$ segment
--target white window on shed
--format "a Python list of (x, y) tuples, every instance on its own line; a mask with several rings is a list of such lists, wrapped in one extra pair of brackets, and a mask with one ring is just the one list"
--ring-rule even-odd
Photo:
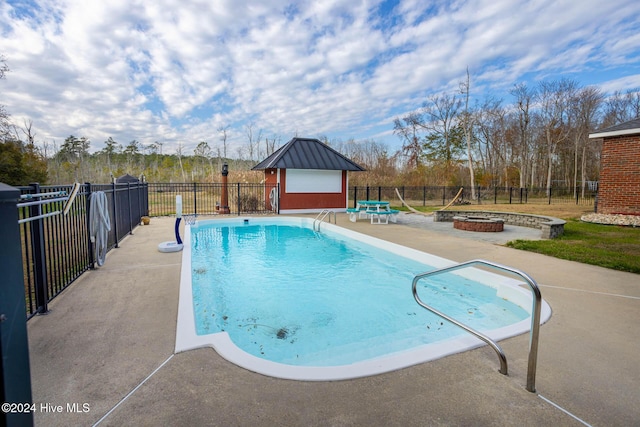
[(298, 169), (286, 169), (286, 193), (342, 193), (342, 170), (320, 170)]

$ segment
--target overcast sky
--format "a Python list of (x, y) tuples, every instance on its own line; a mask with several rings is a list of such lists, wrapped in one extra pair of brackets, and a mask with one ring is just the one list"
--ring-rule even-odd
[(279, 137), (283, 144), (295, 135), (345, 140), (375, 139), (396, 150), (401, 142), (392, 133), (394, 118), (420, 106), (429, 94), (454, 93), (469, 67), (472, 94), (480, 99), (489, 94), (511, 101), (508, 91), (515, 83), (570, 77), (585, 85), (597, 85), (605, 92), (640, 88), (640, 0), (545, 0), (369, 1), (185, 0), (0, 0), (0, 51), (11, 70), (0, 84), (0, 100), (17, 125), (31, 119), (37, 142), (56, 142), (58, 146), (71, 134), (91, 139), (91, 152), (102, 149), (108, 136), (125, 145), (135, 139), (146, 145), (156, 141), (163, 144), (163, 153), (174, 153), (179, 141), (189, 155), (200, 140), (215, 148), (221, 145), (218, 129), (229, 126), (230, 155), (247, 142), (246, 125), (254, 122), (254, 131), (262, 130), (262, 137)]

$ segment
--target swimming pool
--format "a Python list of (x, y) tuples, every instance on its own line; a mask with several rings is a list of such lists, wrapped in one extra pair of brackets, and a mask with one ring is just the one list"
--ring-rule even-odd
[[(411, 295), (410, 284), (415, 274), (453, 264), (447, 260), (324, 223), (320, 233), (313, 232), (311, 219), (278, 217), (203, 221), (186, 230), (176, 340), (176, 352), (207, 346), (213, 347), (224, 358), (250, 370), (275, 377), (303, 380), (332, 380), (360, 377), (398, 369), (476, 347), (484, 344), (418, 306)], [(500, 339), (529, 331), (531, 297), (511, 279), (471, 268), (424, 284), (430, 302), (465, 322), (479, 322), (471, 325), (495, 339)], [(543, 319), (549, 318), (548, 306), (543, 305)]]

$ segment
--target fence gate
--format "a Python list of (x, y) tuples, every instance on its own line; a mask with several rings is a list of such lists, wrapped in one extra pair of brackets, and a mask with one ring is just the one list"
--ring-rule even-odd
[(7, 406), (6, 403), (12, 404), (32, 404), (28, 343), (25, 310), (26, 312), (21, 247), (16, 202), (20, 197), (20, 190), (0, 182), (0, 235), (2, 239), (0, 246), (0, 270), (3, 276), (0, 282), (0, 404), (5, 404), (0, 411), (0, 425), (15, 426), (25, 426), (33, 425), (33, 416), (30, 410), (25, 411), (23, 408)]

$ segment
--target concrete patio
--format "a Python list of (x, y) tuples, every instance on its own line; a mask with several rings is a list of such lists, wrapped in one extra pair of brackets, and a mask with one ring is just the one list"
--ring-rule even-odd
[[(535, 394), (525, 391), (529, 334), (501, 341), (509, 362), (509, 376), (499, 375), (496, 354), (487, 346), (402, 370), (361, 379), (332, 382), (298, 382), (267, 377), (244, 370), (221, 358), (213, 349), (201, 349), (174, 354), (181, 253), (159, 253), (157, 243), (173, 239), (173, 218), (152, 218), (150, 225), (139, 227), (107, 256), (105, 265), (82, 276), (50, 304), (51, 313), (28, 321), (33, 399), (39, 409), (44, 404), (63, 405), (62, 413), (39, 411), (34, 415), (37, 426), (102, 425), (285, 426), (420, 426), (457, 425), (580, 426), (627, 426), (640, 424), (640, 276), (581, 264), (507, 248), (471, 235), (456, 236), (444, 229), (430, 229), (434, 223), (373, 225), (363, 220), (352, 224), (345, 214), (338, 214), (338, 225), (456, 261), (481, 258), (521, 269), (536, 279), (554, 314), (541, 329)], [(67, 404), (75, 403), (77, 411), (67, 411)]]

